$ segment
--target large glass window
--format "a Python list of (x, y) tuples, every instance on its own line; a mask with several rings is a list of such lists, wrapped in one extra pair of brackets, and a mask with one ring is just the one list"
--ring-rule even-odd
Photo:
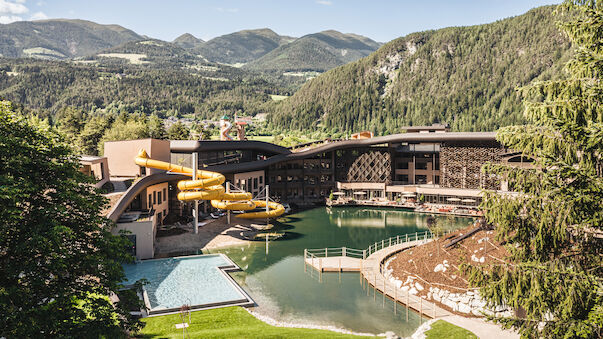
[(419, 162), (415, 163), (415, 168), (418, 170), (427, 170), (427, 162)]

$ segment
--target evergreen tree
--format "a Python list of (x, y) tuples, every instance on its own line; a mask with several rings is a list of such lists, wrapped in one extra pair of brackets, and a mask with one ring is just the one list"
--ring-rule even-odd
[(487, 269), (471, 268), (471, 282), (481, 287), (481, 293), (493, 306), (508, 305), (519, 311), (514, 317), (494, 319), (507, 327), (512, 327), (520, 331), (522, 337), (539, 338), (598, 338), (602, 336), (603, 314), (603, 88), (601, 81), (603, 70), (603, 6), (600, 0), (573, 0), (560, 5), (557, 12), (567, 20), (559, 25), (568, 35), (577, 49), (574, 58), (566, 65), (569, 76), (566, 80), (537, 82), (522, 89), (525, 100), (525, 115), (529, 125), (501, 128), (496, 137), (503, 145), (535, 160), (531, 168), (523, 168), (488, 165), (484, 171), (508, 179), (519, 194), (513, 197), (487, 192), (483, 205), (487, 220), (496, 226), (499, 240), (506, 244), (510, 255), (506, 263), (493, 265)]
[(148, 133), (150, 138), (159, 139), (166, 139), (167, 135), (166, 136), (166, 131), (162, 120), (156, 114), (152, 114), (149, 118), (148, 123)]
[(168, 139), (173, 140), (188, 140), (190, 136), (190, 130), (183, 124), (179, 121), (176, 122), (169, 127), (167, 131), (168, 137)]
[(69, 143), (73, 143), (76, 139), (85, 124), (85, 115), (83, 111), (72, 107), (65, 107), (61, 109), (57, 115), (58, 119), (58, 127), (59, 131), (63, 136)]
[(7, 102), (0, 102), (0, 326), (0, 338), (112, 338), (125, 337), (124, 330), (135, 330), (141, 324), (130, 315), (127, 300), (132, 307), (140, 306), (133, 292), (120, 291), (121, 302), (112, 304), (107, 295), (119, 291), (124, 275), (121, 263), (132, 259), (125, 251), (127, 239), (109, 234), (113, 222), (100, 215), (107, 200), (95, 192), (90, 178), (80, 172), (78, 160), (67, 144), (63, 143), (52, 129), (40, 129), (14, 114)]
[(110, 127), (111, 123), (111, 118), (104, 116), (96, 116), (91, 118), (90, 118), (79, 135), (77, 141), (77, 148), (78, 152), (84, 155), (98, 155), (99, 153), (98, 145), (106, 130)]

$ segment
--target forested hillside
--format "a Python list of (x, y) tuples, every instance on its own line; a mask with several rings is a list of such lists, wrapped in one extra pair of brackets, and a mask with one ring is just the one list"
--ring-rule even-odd
[(128, 41), (139, 40), (144, 38), (134, 32), (118, 25), (103, 25), (88, 21), (80, 20), (54, 19), (56, 20), (22, 21), (6, 24), (0, 24), (0, 54), (4, 57), (35, 57), (53, 59), (62, 59), (90, 55), (107, 48), (113, 47)]
[(328, 133), (369, 129), (379, 134), (399, 132), (400, 126), (429, 124), (435, 122), (448, 122), (456, 131), (490, 131), (502, 126), (518, 123), (522, 120), (522, 105), (515, 89), (536, 79), (545, 80), (559, 76), (570, 52), (570, 43), (556, 27), (552, 7), (535, 8), (523, 15), (488, 24), (468, 27), (454, 27), (411, 34), (388, 43), (370, 56), (329, 71), (308, 82), (291, 97), (279, 103), (270, 117), (270, 124), (279, 129), (308, 130), (322, 130)]
[(21, 105), (43, 117), (54, 116), (56, 112), (65, 107), (73, 107), (79, 110), (89, 111), (114, 106), (121, 106), (121, 111), (128, 112), (153, 113), (163, 116), (169, 115), (178, 116), (195, 113), (198, 118), (211, 118), (236, 110), (243, 111), (250, 115), (266, 110), (261, 107), (271, 102), (269, 94), (280, 94), (283, 88), (238, 69), (226, 66), (215, 66), (190, 70), (168, 69), (160, 69), (138, 66), (114, 66), (84, 65), (65, 62), (24, 59), (0, 59), (0, 97)]
[(332, 30), (307, 35), (287, 44), (282, 45), (271, 51), (262, 57), (245, 65), (244, 68), (265, 71), (276, 71), (280, 72), (293, 71), (318, 71), (322, 72), (349, 62), (357, 60), (370, 54), (379, 48), (380, 44), (368, 38), (353, 34), (345, 34)]

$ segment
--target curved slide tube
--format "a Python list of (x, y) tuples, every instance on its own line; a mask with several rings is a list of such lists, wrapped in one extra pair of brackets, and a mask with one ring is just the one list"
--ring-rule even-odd
[(177, 194), (180, 201), (210, 200), (213, 207), (221, 209), (230, 210), (250, 211), (255, 209), (268, 207), (268, 211), (257, 211), (240, 214), (235, 217), (246, 219), (274, 218), (283, 214), (285, 210), (282, 205), (271, 201), (267, 202), (262, 200), (252, 200), (252, 194), (247, 192), (240, 192), (226, 193), (223, 184), (226, 178), (222, 174), (210, 171), (197, 170), (196, 178), (193, 178), (193, 170), (187, 167), (176, 165), (166, 162), (150, 159), (145, 150), (141, 150), (135, 159), (135, 163), (140, 166), (168, 171), (172, 173), (182, 174), (191, 176), (192, 180), (182, 180), (178, 182), (178, 187), (181, 192)]
[(232, 124), (228, 121), (224, 121), (221, 126), (221, 140), (226, 141), (233, 141), (233, 139), (229, 134), (232, 127)]

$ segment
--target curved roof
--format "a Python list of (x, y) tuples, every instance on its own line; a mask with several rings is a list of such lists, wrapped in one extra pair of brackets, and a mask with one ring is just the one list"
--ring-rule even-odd
[(189, 178), (191, 177), (189, 176), (177, 174), (157, 173), (143, 177), (139, 180), (133, 183), (125, 193), (121, 197), (115, 205), (110, 211), (106, 217), (116, 222), (133, 200), (145, 189), (149, 186), (164, 182), (175, 180), (181, 180)]
[(270, 143), (261, 141), (229, 141), (207, 140), (200, 141), (186, 140), (175, 140), (170, 142), (170, 148), (172, 153), (183, 153), (200, 152), (246, 150), (254, 150), (272, 154), (287, 154), (292, 152), (284, 147)]
[[(314, 156), (318, 154), (335, 150), (346, 149), (362, 146), (367, 146), (391, 143), (395, 143), (408, 142), (412, 143), (425, 142), (468, 142), (495, 141), (495, 132), (450, 132), (446, 133), (406, 133), (383, 136), (366, 139), (360, 139), (339, 141), (325, 144), (308, 150), (294, 153), (290, 152), (273, 156), (268, 159), (242, 163), (210, 166), (205, 169), (223, 173), (246, 172), (259, 170), (276, 163), (283, 161), (303, 159)], [(225, 141), (222, 150), (233, 150), (238, 148), (231, 146), (232, 142)], [(192, 149), (187, 152), (192, 152)]]

